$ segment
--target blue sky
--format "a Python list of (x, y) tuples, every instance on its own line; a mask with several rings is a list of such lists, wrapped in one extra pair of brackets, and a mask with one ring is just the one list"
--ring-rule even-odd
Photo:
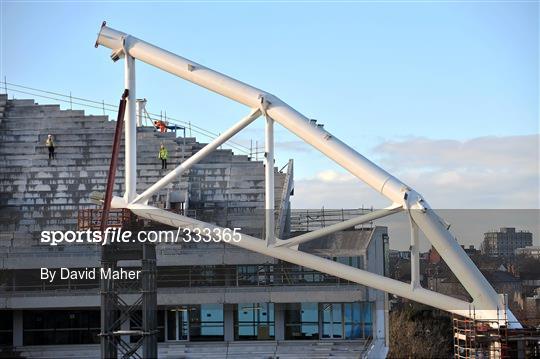
[[(336, 136), (370, 158), (383, 161), (392, 154), (383, 150), (400, 148), (385, 145), (399, 143), (403, 146), (425, 138), (416, 156), (430, 156), (430, 145), (439, 146), (440, 141), (454, 140), (463, 147), (473, 139), (519, 138), (533, 135), (529, 167), (537, 171), (539, 122), (538, 93), (538, 2), (461, 2), (255, 3), (122, 3), (16, 2), (2, 1), (1, 74), (10, 82), (115, 103), (122, 89), (123, 65), (109, 61), (109, 49), (92, 47), (102, 19), (111, 26), (275, 94), (309, 117), (318, 119)], [(169, 115), (220, 132), (247, 113), (247, 109), (147, 65), (137, 66), (138, 96), (147, 98), (150, 112), (166, 110)], [(280, 129), (277, 137), (278, 165), (283, 165), (290, 156), (296, 159), (295, 175), (298, 181), (316, 181), (329, 172), (342, 177), (342, 172), (328, 160), (319, 157)], [(526, 173), (533, 201), (520, 203), (498, 202), (493, 206), (538, 207), (538, 176)], [(251, 138), (262, 143), (261, 121), (237, 139), (246, 145)], [(420, 191), (437, 194), (436, 189), (427, 186)], [(436, 160), (427, 162), (426, 166), (437, 167)]]

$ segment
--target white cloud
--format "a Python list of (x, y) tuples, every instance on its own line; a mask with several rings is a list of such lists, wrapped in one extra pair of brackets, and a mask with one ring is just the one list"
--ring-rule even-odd
[(328, 170), (320, 172), (316, 175), (316, 179), (317, 179), (323, 182), (333, 183), (334, 182), (349, 182), (354, 179), (354, 177), (348, 173), (342, 173), (332, 170)]
[(295, 180), (295, 194), (292, 199), (294, 208), (301, 208), (306, 209), (326, 207), (327, 208), (359, 208), (363, 206), (368, 207), (373, 205), (377, 207), (386, 206), (388, 201), (359, 180), (348, 173), (331, 170), (326, 170), (316, 174), (313, 178), (305, 179)]
[[(391, 173), (422, 194), (434, 208), (540, 208), (539, 181), (539, 134), (533, 135), (498, 137), (481, 137), (464, 141), (450, 140), (436, 140), (424, 138), (412, 138), (399, 141), (390, 141), (381, 143), (374, 148), (370, 157)], [(319, 208), (323, 206), (335, 208), (353, 208), (365, 205), (383, 206), (387, 204), (386, 200), (348, 173), (331, 170), (325, 170), (308, 179), (297, 179), (293, 204), (294, 208)]]

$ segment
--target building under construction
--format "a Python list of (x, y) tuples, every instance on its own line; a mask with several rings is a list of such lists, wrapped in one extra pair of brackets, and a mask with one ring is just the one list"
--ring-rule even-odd
[[(149, 351), (155, 339), (159, 357), (250, 357), (331, 357), (353, 358), (384, 355), (387, 344), (386, 294), (349, 281), (222, 243), (164, 243), (149, 247), (126, 246), (115, 251), (112, 245), (104, 251), (118, 266), (144, 270), (140, 280), (115, 280), (105, 318), (100, 316), (107, 288), (102, 288), (99, 279), (71, 279), (48, 281), (40, 279), (40, 268), (101, 268), (103, 259), (102, 245), (82, 244), (50, 245), (39, 242), (42, 230), (62, 231), (99, 226), (101, 207), (92, 202), (91, 196), (105, 191), (116, 123), (105, 116), (90, 116), (79, 110), (61, 110), (58, 105), (39, 105), (33, 100), (9, 100), (3, 94), (0, 98), (1, 121), (0, 125), (1, 185), (1, 316), (0, 338), (3, 356), (40, 357), (99, 357), (102, 335), (110, 334), (110, 342), (119, 357), (143, 357), (145, 340)], [(264, 167), (262, 162), (226, 149), (219, 149), (152, 198), (159, 207), (220, 225), (241, 228), (243, 233), (260, 236), (264, 229)], [(367, 226), (333, 234), (330, 241), (320, 240), (304, 244), (301, 250), (384, 275), (387, 228)], [(205, 146), (194, 138), (156, 132), (152, 126), (137, 127), (138, 190), (142, 190), (165, 174), (156, 155), (162, 142), (169, 151), (169, 166), (173, 168)], [(275, 167), (276, 230), (282, 238), (289, 236), (290, 220), (289, 197), (293, 190), (292, 160), (280, 171)], [(295, 234), (347, 219), (350, 213), (313, 212), (293, 216)], [(135, 230), (171, 229), (151, 221), (142, 221), (128, 211), (110, 210), (108, 226)], [(124, 189), (124, 156), (120, 151), (114, 193), (121, 194)], [(56, 159), (49, 161), (44, 139), (52, 133), (56, 143)], [(155, 314), (155, 327), (145, 328), (145, 323), (151, 323)], [(101, 327), (105, 319), (110, 328)], [(155, 280), (149, 279), (147, 273), (155, 275)]]
[(540, 330), (531, 327), (527, 328), (511, 329), (508, 324), (503, 326), (496, 325), (496, 320), (489, 321), (453, 316), (452, 320), (453, 324), (453, 333), (454, 355), (454, 359), (485, 358), (536, 358), (540, 357)]

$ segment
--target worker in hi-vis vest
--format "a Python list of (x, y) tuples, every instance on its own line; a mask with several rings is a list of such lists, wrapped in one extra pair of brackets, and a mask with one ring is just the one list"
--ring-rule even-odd
[(45, 144), (48, 149), (48, 156), (49, 160), (54, 159), (55, 157), (55, 144), (53, 138), (51, 134), (49, 134), (45, 142)]
[(162, 143), (159, 151), (158, 158), (161, 159), (162, 164), (162, 168), (160, 169), (167, 169), (167, 165), (168, 151), (165, 147), (163, 143)]

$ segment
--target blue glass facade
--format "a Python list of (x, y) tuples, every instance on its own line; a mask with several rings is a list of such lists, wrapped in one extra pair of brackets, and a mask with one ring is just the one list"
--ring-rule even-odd
[(271, 340), (275, 338), (275, 324), (274, 303), (251, 303), (249, 304), (239, 304), (235, 306), (235, 340)]
[(285, 339), (291, 340), (312, 339), (363, 339), (372, 337), (374, 304), (370, 302), (355, 302), (351, 303), (302, 303), (288, 304), (286, 308), (285, 319)]
[[(373, 313), (375, 306), (373, 302), (351, 302), (349, 303), (288, 303), (284, 304), (264, 303), (256, 303), (236, 304), (229, 306), (230, 316), (225, 315), (223, 304), (209, 304), (182, 306), (164, 310), (166, 341), (213, 341), (234, 340), (238, 341), (247, 340), (276, 340), (276, 331), (281, 330), (283, 340), (341, 340), (367, 339), (372, 337), (373, 329)], [(229, 339), (225, 339), (225, 328), (228, 324), (234, 332)], [(283, 314), (276, 320), (278, 310)]]

